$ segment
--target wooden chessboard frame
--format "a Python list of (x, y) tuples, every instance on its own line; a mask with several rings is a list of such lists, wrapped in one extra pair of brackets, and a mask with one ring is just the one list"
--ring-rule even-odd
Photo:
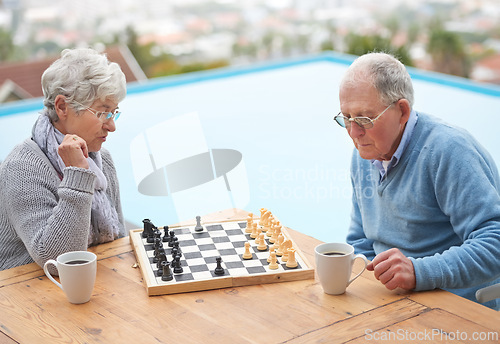
[[(153, 270), (150, 265), (150, 261), (142, 240), (142, 235), (143, 229), (138, 229), (130, 230), (130, 241), (134, 251), (143, 279), (148, 296), (163, 295), (216, 289), (283, 282), (312, 279), (314, 279), (314, 269), (288, 233), (287, 228), (283, 226), (281, 231), (285, 238), (292, 240), (292, 247), (296, 250), (295, 255), (300, 257), (304, 264), (301, 268), (296, 270), (292, 269), (281, 271), (268, 271), (264, 273), (253, 274), (246, 276), (222, 276), (204, 280), (184, 281), (180, 281), (170, 284), (158, 284)], [(208, 225), (219, 224), (230, 222), (246, 222), (246, 219), (235, 219), (220, 221), (201, 223), (204, 227)], [(177, 225), (175, 226), (169, 226), (169, 229), (192, 227)], [(257, 222), (260, 218), (254, 218)]]

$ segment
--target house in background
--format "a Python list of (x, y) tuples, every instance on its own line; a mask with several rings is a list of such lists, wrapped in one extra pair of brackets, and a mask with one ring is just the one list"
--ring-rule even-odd
[[(0, 65), (0, 103), (3, 103), (33, 98), (43, 97), (41, 86), (41, 77), (43, 73), (59, 56), (53, 58), (29, 62), (5, 63)], [(118, 45), (108, 48), (104, 51), (107, 55), (110, 61), (118, 63), (121, 67), (126, 77), (127, 82), (140, 82), (148, 79), (127, 46), (123, 45)]]
[(492, 56), (485, 58), (477, 62), (474, 67), (471, 73), (471, 79), (480, 82), (485, 82), (495, 84), (500, 84), (500, 53)]

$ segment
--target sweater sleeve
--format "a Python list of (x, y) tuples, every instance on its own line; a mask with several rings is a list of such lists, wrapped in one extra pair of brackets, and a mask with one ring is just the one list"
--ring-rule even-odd
[(96, 175), (92, 172), (85, 169), (70, 167), (65, 168), (62, 181), (48, 161), (29, 150), (24, 150), (21, 156), (8, 162), (9, 179), (4, 193), (10, 201), (5, 205), (10, 222), (21, 239), (33, 260), (42, 266), (49, 259), (54, 259), (61, 253), (74, 250), (86, 250), (90, 226), (90, 216), (94, 185)]
[(416, 290), (428, 290), (438, 288), (467, 288), (493, 280), (500, 275), (500, 217), (499, 177), (497, 169), (492, 159), (486, 151), (473, 140), (462, 137), (451, 141), (441, 140), (440, 147), (435, 147), (430, 157), (432, 161), (427, 166), (435, 166), (429, 175), (434, 184), (435, 195), (441, 209), (448, 217), (455, 233), (462, 241), (461, 246), (454, 246), (444, 251), (427, 257), (412, 259), (417, 281)]

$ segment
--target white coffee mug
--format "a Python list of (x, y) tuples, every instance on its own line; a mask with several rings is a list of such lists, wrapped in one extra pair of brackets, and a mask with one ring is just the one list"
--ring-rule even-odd
[[(50, 259), (44, 265), (43, 269), (48, 278), (63, 290), (69, 302), (75, 304), (85, 303), (89, 301), (92, 293), (95, 281), (96, 275), (97, 258), (94, 253), (85, 251), (73, 251), (59, 255), (56, 260)], [(60, 283), (53, 278), (49, 271), (49, 264), (54, 264), (58, 272)]]
[[(363, 254), (354, 255), (354, 249), (351, 245), (343, 243), (323, 243), (315, 247), (315, 252), (316, 272), (322, 287), (325, 293), (335, 295), (343, 294), (346, 290), (347, 286), (353, 282), (366, 268), (368, 261)], [(356, 258), (361, 258), (364, 262), (364, 266), (361, 272), (352, 278), (351, 277), (352, 267)]]

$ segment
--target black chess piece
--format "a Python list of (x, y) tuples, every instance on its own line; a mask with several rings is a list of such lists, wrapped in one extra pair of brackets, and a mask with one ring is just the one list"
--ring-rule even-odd
[(173, 279), (173, 275), (170, 267), (170, 263), (166, 261), (165, 261), (163, 262), (162, 263), (162, 281), (169, 281)]
[(179, 239), (175, 236), (175, 233), (172, 229), (169, 233), (170, 239), (168, 243), (169, 248), (170, 247), (173, 247), (173, 243)]
[(180, 249), (180, 245), (178, 241), (174, 241), (173, 246), (172, 248), (176, 248), (178, 253), (181, 254), (182, 252), (181, 247)]
[(146, 242), (149, 243), (154, 243), (155, 239), (155, 232), (157, 231), (157, 227), (155, 227), (151, 222), (151, 226), (148, 235), (147, 233), (147, 237)]
[(178, 255), (175, 257), (174, 264), (174, 273), (182, 273), (183, 271), (183, 269), (181, 265), (180, 255)]
[(145, 238), (146, 238), (151, 235), (153, 230), (152, 229), (154, 225), (152, 223), (150, 219), (144, 219), (143, 222), (143, 227), (144, 229), (142, 233), (142, 237)]
[(163, 248), (161, 248), (157, 256), (157, 268), (160, 269), (163, 261), (168, 261), (165, 251)]
[(174, 247), (171, 251), (172, 259), (176, 259), (174, 258), (176, 257), (178, 253), (178, 249)]
[(153, 259), (153, 263), (159, 262), (158, 261), (158, 256), (160, 249), (163, 249), (163, 245), (160, 238), (155, 238), (154, 248)]
[(154, 235), (155, 240), (158, 239), (162, 240), (161, 239), (161, 231), (157, 228), (155, 226)]
[(222, 260), (221, 256), (216, 258), (217, 265), (214, 271), (215, 274), (218, 275), (224, 275), (225, 273), (225, 271), (221, 264)]
[(164, 236), (162, 237), (162, 241), (165, 242), (169, 242), (169, 235), (168, 231), (169, 227), (167, 226), (162, 227), (164, 228)]

